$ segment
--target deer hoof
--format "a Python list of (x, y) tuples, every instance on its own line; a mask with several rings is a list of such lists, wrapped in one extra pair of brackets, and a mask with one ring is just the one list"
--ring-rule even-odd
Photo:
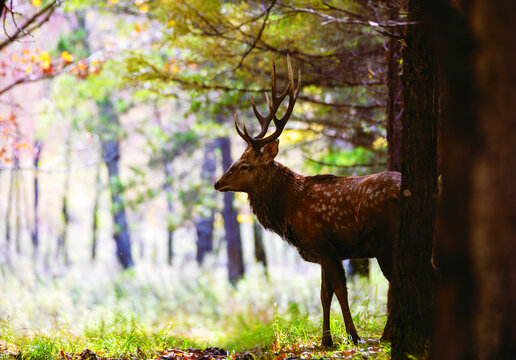
[(360, 338), (357, 333), (353, 333), (355, 334), (350, 334), (351, 339), (354, 345), (358, 345), (358, 343), (360, 340)]

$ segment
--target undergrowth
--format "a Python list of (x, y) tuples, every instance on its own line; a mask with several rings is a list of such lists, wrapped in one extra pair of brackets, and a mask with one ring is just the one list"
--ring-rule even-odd
[(270, 269), (268, 277), (258, 268), (247, 273), (246, 278), (233, 287), (225, 280), (224, 269), (178, 268), (147, 266), (143, 264), (130, 271), (121, 273), (94, 266), (85, 270), (74, 269), (51, 277), (38, 276), (36, 272), (28, 272), (22, 277), (11, 276), (7, 270), (0, 277), (2, 292), (0, 300), (0, 359), (15, 354), (22, 359), (49, 359), (62, 357), (67, 354), (79, 354), (87, 349), (108, 358), (121, 358), (131, 353), (138, 358), (153, 358), (156, 353), (164, 349), (175, 348), (179, 349), (217, 347), (227, 350), (228, 354), (250, 351), (262, 358), (272, 358), (281, 353), (301, 354), (308, 351), (326, 356), (340, 352), (350, 359), (355, 356), (382, 358), (388, 355), (388, 347), (367, 355), (367, 348), (376, 347), (385, 322), (386, 283), (374, 265), (370, 282), (360, 278), (348, 283), (350, 291), (350, 304), (355, 324), (362, 338), (368, 340), (357, 348), (348, 339), (336, 298), (333, 302), (331, 324), (333, 337), (336, 345), (332, 350), (319, 348), (322, 324), (319, 296), (319, 271), (315, 268), (301, 270)]

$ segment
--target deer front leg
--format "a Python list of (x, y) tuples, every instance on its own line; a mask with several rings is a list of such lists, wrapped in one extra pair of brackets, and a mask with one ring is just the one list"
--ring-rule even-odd
[(325, 256), (321, 259), (321, 265), (325, 274), (335, 293), (340, 304), (347, 333), (351, 336), (352, 341), (356, 345), (360, 339), (355, 328), (350, 311), (348, 301), (348, 296), (345, 273), (342, 263), (338, 258), (334, 258)]
[(322, 282), (321, 283), (321, 300), (323, 311), (323, 325), (322, 342), (322, 346), (327, 346), (329, 347), (333, 345), (330, 327), (330, 314), (331, 304), (334, 292), (331, 284), (328, 280), (325, 274), (324, 268), (321, 267)]

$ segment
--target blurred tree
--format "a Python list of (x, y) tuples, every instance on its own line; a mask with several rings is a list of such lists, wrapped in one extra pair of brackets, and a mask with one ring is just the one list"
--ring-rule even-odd
[(102, 190), (101, 167), (100, 161), (96, 166), (95, 177), (94, 202), (92, 214), (92, 232), (91, 255), (91, 259), (93, 262), (96, 258), (97, 253), (98, 237), (99, 213), (99, 205), (100, 197)]
[[(226, 237), (228, 260), (228, 272), (229, 280), (233, 285), (241, 278), (243, 277), (245, 272), (243, 263), (242, 244), (240, 232), (240, 227), (237, 218), (237, 212), (233, 204), (235, 196), (234, 192), (229, 191), (224, 193), (224, 206), (222, 214), (223, 214)], [(229, 137), (223, 137), (216, 140), (220, 148), (222, 155), (222, 163), (224, 171), (230, 168), (233, 162), (231, 155), (231, 143)]]
[(56, 260), (63, 259), (65, 265), (69, 265), (69, 255), (67, 246), (68, 242), (68, 229), (70, 220), (69, 211), (69, 198), (70, 192), (71, 170), (71, 155), (72, 151), (71, 146), (71, 140), (72, 132), (70, 130), (67, 136), (65, 146), (65, 177), (63, 189), (61, 211), (61, 230), (57, 238), (56, 256)]
[(39, 246), (39, 227), (40, 223), (39, 208), (39, 165), (41, 153), (43, 145), (41, 140), (37, 139), (34, 144), (33, 149), (34, 182), (33, 186), (34, 196), (33, 194), (34, 200), (33, 207), (34, 219), (32, 232), (31, 236), (33, 248), (33, 258), (37, 258), (38, 254)]
[(408, 7), (409, 18), (417, 23), (408, 27), (404, 38), (407, 45), (403, 53), (403, 70), (404, 108), (402, 118), (402, 182), (400, 208), (400, 228), (399, 237), (395, 240), (393, 257), (392, 308), (388, 322), (391, 326), (392, 359), (400, 359), (419, 358), (423, 357), (428, 348), (433, 310), (432, 302), (433, 270), (431, 262), (434, 231), (435, 206), (437, 197), (437, 130), (438, 108), (437, 73), (433, 54), (428, 40), (424, 35), (420, 0), (411, 0)]
[(134, 265), (132, 257), (129, 229), (126, 216), (124, 195), (123, 197), (124, 187), (120, 178), (119, 164), (120, 160), (120, 142), (118, 134), (120, 130), (120, 125), (119, 118), (115, 110), (111, 101), (108, 97), (97, 100), (101, 123), (99, 131), (99, 135), (101, 140), (102, 158), (108, 169), (109, 187), (112, 201), (111, 210), (113, 218), (113, 234), (117, 248), (117, 256), (122, 266), (127, 269)]
[[(213, 250), (213, 235), (214, 213), (214, 204), (208, 204), (203, 207), (202, 213), (199, 218), (195, 220), (197, 236), (197, 254), (196, 258), (199, 263), (202, 263), (206, 254)], [(204, 146), (204, 153), (201, 174), (202, 184), (202, 188), (211, 188), (214, 181), (216, 165), (215, 149), (216, 145), (214, 140), (209, 140)], [(214, 198), (216, 194), (211, 190), (207, 195), (203, 190), (202, 192), (203, 196)]]
[(516, 10), (514, 2), (477, 0), (459, 3), (442, 0), (425, 3), (426, 30), (435, 47), (442, 80), (442, 164), (443, 190), (439, 208), (435, 255), (439, 270), (432, 359), (509, 359), (514, 357), (516, 346), (516, 319), (514, 307), (516, 300), (516, 248), (513, 243), (516, 230), (516, 188), (513, 181), (516, 176), (516, 130), (514, 118), (516, 107), (515, 69), (513, 63), (516, 53), (516, 44), (513, 38)]
[(255, 258), (257, 262), (261, 263), (264, 268), (267, 274), (267, 258), (263, 238), (263, 232), (264, 234), (263, 228), (254, 215), (253, 216), (253, 228), (254, 246), (254, 250)]

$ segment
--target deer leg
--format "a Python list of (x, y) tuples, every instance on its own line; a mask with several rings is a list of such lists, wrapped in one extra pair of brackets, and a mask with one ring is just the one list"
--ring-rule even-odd
[(337, 297), (340, 304), (347, 333), (351, 336), (353, 343), (357, 344), (360, 339), (358, 335), (352, 319), (348, 302), (348, 296), (345, 273), (342, 263), (339, 259), (333, 258), (325, 258), (321, 262), (325, 275), (328, 279)]
[(333, 345), (331, 334), (330, 325), (330, 314), (331, 304), (334, 292), (331, 284), (328, 280), (325, 274), (324, 268), (321, 268), (322, 279), (321, 288), (321, 300), (323, 311), (323, 327), (322, 342), (322, 346), (328, 346), (328, 347)]

